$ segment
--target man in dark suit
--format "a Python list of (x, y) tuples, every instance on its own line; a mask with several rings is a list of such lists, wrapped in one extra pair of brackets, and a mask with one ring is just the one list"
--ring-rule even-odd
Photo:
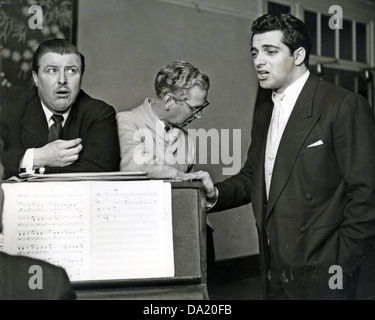
[(120, 153), (117, 130), (115, 109), (104, 102), (91, 97), (81, 90), (81, 84), (85, 66), (83, 56), (74, 45), (63, 39), (52, 39), (44, 42), (39, 46), (34, 55), (32, 73), (35, 87), (23, 96), (4, 103), (1, 107), (0, 121), (0, 136), (4, 143), (3, 163), (5, 168), (5, 178), (16, 175), (20, 172), (40, 172), (51, 173), (119, 171)]
[(255, 110), (251, 144), (246, 162), (238, 174), (214, 185), (208, 173), (202, 172), (187, 174), (184, 179), (201, 179), (204, 184), (208, 202), (212, 207), (210, 213), (252, 203), (259, 239), (261, 274), (264, 285), (265, 299), (357, 299), (356, 293), (367, 291), (358, 286), (358, 278), (368, 279), (370, 287), (375, 288), (374, 276), (359, 274), (364, 270), (374, 270), (374, 266), (365, 265), (372, 262), (375, 231), (375, 119), (369, 104), (362, 96), (323, 81), (309, 73), (308, 66), (311, 45), (307, 29), (303, 22), (291, 15), (277, 15), (267, 14), (255, 20), (252, 26), (251, 51), (260, 86), (273, 91), (273, 99), (263, 103)]
[[(72, 300), (76, 299), (76, 295), (72, 288), (71, 284), (65, 270), (63, 268), (55, 266), (44, 261), (31, 258), (24, 256), (15, 256), (0, 252), (0, 300)], [(2, 220), (4, 193), (1, 187), (1, 179), (0, 182), (0, 234), (2, 231)], [(3, 167), (0, 161), (0, 178), (3, 173)]]

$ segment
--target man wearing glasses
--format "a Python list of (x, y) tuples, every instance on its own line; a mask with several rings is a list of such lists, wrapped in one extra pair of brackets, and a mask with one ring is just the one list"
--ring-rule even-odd
[(200, 119), (203, 109), (208, 106), (207, 97), (210, 84), (208, 76), (203, 73), (191, 64), (183, 61), (176, 61), (165, 66), (157, 73), (154, 84), (156, 94), (156, 98), (146, 98), (143, 104), (129, 111), (119, 112), (117, 116), (117, 121), (121, 152), (120, 171), (147, 171), (150, 178), (166, 178), (173, 179), (181, 177), (184, 173), (191, 172), (194, 168), (194, 161), (195, 153), (193, 141), (183, 128), (196, 119)]
[[(176, 61), (165, 66), (157, 73), (154, 83), (156, 98), (146, 98), (143, 104), (131, 110), (117, 113), (117, 122), (121, 153), (120, 171), (146, 171), (149, 177), (154, 178), (174, 179), (180, 178), (183, 174), (194, 171), (194, 163), (195, 153), (193, 141), (183, 128), (196, 119), (201, 119), (202, 110), (208, 106), (207, 96), (210, 85), (208, 76), (189, 63), (182, 61)], [(212, 229), (207, 220), (207, 277), (210, 284), (212, 274), (211, 269), (214, 263), (215, 258)]]

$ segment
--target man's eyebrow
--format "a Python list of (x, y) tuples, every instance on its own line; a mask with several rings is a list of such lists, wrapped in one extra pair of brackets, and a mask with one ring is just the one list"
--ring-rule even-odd
[(266, 45), (262, 45), (262, 48), (271, 48), (278, 49), (281, 47), (274, 45), (270, 45), (264, 44)]
[(49, 64), (47, 65), (42, 69), (45, 70), (49, 68), (57, 68), (57, 65), (55, 64)]
[[(268, 44), (264, 44), (263, 46), (262, 44), (262, 48), (267, 48), (267, 49), (269, 48), (280, 49), (280, 47), (275, 45)], [(258, 49), (254, 47), (251, 47), (251, 51), (255, 50), (257, 51)]]
[[(58, 65), (56, 64), (49, 64), (45, 66), (44, 69), (51, 68), (51, 67), (54, 68), (58, 68)], [(63, 67), (65, 68), (75, 68), (79, 69), (79, 66), (74, 64), (70, 64), (72, 65), (67, 65)]]

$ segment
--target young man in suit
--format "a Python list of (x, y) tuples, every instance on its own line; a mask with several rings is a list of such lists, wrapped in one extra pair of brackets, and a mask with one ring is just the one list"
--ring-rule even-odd
[[(65, 270), (62, 268), (51, 264), (44, 261), (24, 256), (15, 256), (0, 252), (0, 300), (72, 300), (76, 299), (76, 295), (72, 288), (71, 284)], [(2, 180), (0, 179), (0, 233), (3, 231), (2, 220), (4, 193), (1, 186)], [(0, 160), (0, 177), (3, 175), (3, 167)], [(35, 283), (33, 279), (34, 275), (37, 279), (39, 285), (34, 288)]]
[(39, 46), (35, 53), (32, 66), (32, 74), (35, 86), (32, 90), (21, 97), (17, 97), (1, 106), (0, 123), (0, 135), (4, 144), (3, 161), (6, 178), (24, 172), (32, 173), (36, 171), (49, 173), (119, 171), (120, 154), (116, 123), (116, 114), (115, 109), (104, 102), (90, 97), (80, 88), (85, 67), (84, 57), (75, 46), (63, 39), (52, 39), (44, 42)]
[[(363, 270), (374, 270), (375, 266), (362, 268), (365, 264), (372, 263), (375, 229), (375, 120), (370, 106), (362, 96), (318, 79), (308, 71), (308, 67), (311, 43), (307, 29), (302, 21), (289, 14), (275, 15), (267, 14), (255, 20), (252, 26), (251, 51), (260, 86), (273, 91), (273, 101), (269, 100), (256, 107), (252, 132), (252, 141), (246, 162), (238, 174), (214, 185), (208, 173), (202, 172), (187, 174), (183, 179), (199, 179), (203, 181), (212, 212), (252, 203), (259, 239), (260, 262), (265, 298), (272, 299), (353, 299), (362, 288), (358, 288), (358, 277), (366, 279), (366, 275), (360, 275)], [(369, 275), (370, 286), (374, 287), (374, 277)]]

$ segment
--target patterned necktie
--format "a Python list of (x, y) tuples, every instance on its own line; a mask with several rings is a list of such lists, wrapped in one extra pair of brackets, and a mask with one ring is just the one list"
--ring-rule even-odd
[(60, 139), (62, 136), (62, 122), (64, 119), (62, 115), (59, 115), (53, 114), (51, 118), (54, 122), (52, 126), (50, 128), (48, 138), (48, 143)]
[(275, 142), (279, 132), (280, 126), (280, 115), (282, 111), (281, 108), (281, 102), (285, 96), (285, 94), (272, 93), (272, 99), (274, 103), (274, 108), (273, 115), (271, 120), (270, 129), (270, 133), (271, 143)]

